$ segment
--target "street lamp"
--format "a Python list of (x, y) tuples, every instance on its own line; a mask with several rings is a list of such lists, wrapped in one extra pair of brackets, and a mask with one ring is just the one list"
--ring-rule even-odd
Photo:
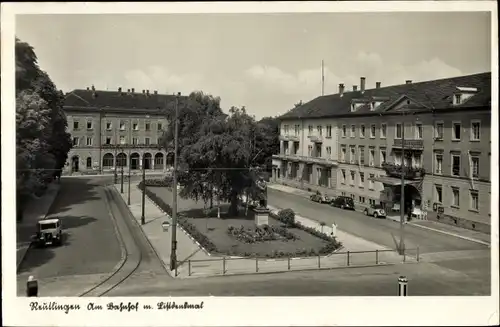
[(121, 147), (121, 151), (122, 157), (120, 158), (121, 172), (121, 185), (120, 190), (121, 194), (123, 194), (123, 190), (124, 174), (124, 168), (123, 151), (123, 147)]
[(129, 145), (128, 165), (129, 166), (128, 173), (128, 195), (127, 204), (130, 205), (131, 203), (130, 193), (131, 191), (131, 145)]
[(142, 167), (142, 183), (143, 187), (142, 194), (142, 205), (141, 224), (144, 225), (145, 223), (145, 194), (146, 190), (145, 179), (145, 157), (143, 154)]
[(175, 118), (174, 126), (175, 124), (174, 133), (174, 158), (173, 181), (173, 195), (172, 204), (173, 208), (172, 213), (172, 225), (171, 246), (170, 269), (172, 270), (176, 269), (177, 265), (176, 253), (177, 243), (176, 236), (177, 214), (177, 168), (178, 160), (177, 156), (178, 152), (178, 104), (181, 93), (179, 91), (176, 96), (175, 103)]

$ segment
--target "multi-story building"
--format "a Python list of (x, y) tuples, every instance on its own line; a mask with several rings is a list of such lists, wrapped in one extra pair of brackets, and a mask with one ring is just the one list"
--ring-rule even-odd
[[(396, 215), (399, 208), (402, 181), (405, 186), (405, 207), (420, 208), (429, 219), (435, 219), (438, 212), (442, 220), (478, 229), (490, 224), (490, 196), (491, 183), (490, 169), (491, 143), (490, 139), (491, 109), (491, 73), (486, 73), (417, 83), (409, 81), (401, 85), (382, 87), (379, 81), (373, 89), (365, 89), (365, 78), (361, 78), (360, 89), (355, 88), (347, 93), (341, 83), (337, 94), (319, 97), (289, 112), (282, 116), (281, 131), (282, 144), (281, 153), (274, 157), (273, 179), (291, 186), (323, 190), (332, 195), (344, 195), (352, 197), (360, 207), (374, 203), (383, 203), (390, 215)], [(301, 126), (293, 136), (293, 143), (299, 142), (298, 149), (302, 151), (296, 160), (300, 162), (333, 162), (329, 185), (322, 185), (315, 179), (306, 179), (293, 175), (283, 174), (286, 164), (291, 161), (285, 142), (290, 139), (287, 126)], [(305, 136), (309, 131), (302, 126), (331, 126), (332, 138), (327, 142), (323, 139), (309, 138), (304, 142)], [(311, 145), (320, 151), (320, 159), (303, 149)], [(324, 152), (328, 146), (331, 150), (330, 160)]]
[(145, 170), (165, 170), (174, 155), (170, 153), (167, 161), (167, 151), (158, 147), (158, 141), (167, 126), (167, 122), (163, 111), (167, 105), (172, 105), (176, 96), (159, 94), (155, 91), (151, 93), (147, 90), (143, 90), (141, 94), (132, 88), (124, 91), (120, 88), (116, 91), (106, 91), (96, 90), (93, 86), (86, 89), (78, 89), (66, 94), (63, 108), (67, 116), (68, 124), (68, 131), (71, 135), (73, 146), (68, 155), (68, 160), (64, 170), (64, 174), (79, 173), (102, 173), (114, 171), (116, 166), (138, 170), (142, 169), (144, 163)]

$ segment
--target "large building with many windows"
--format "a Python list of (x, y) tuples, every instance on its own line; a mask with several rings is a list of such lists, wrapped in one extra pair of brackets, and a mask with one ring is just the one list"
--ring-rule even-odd
[(490, 173), (491, 143), (490, 135), (491, 113), (491, 73), (485, 73), (416, 83), (408, 81), (401, 85), (382, 87), (379, 81), (371, 90), (365, 87), (366, 79), (361, 77), (359, 90), (356, 86), (350, 91), (346, 91), (344, 85), (340, 83), (338, 94), (319, 97), (292, 110), (281, 117), (281, 152), (273, 157), (273, 181), (311, 190), (319, 190), (333, 196), (344, 195), (352, 197), (359, 207), (382, 203), (390, 215), (398, 216), (402, 181), (405, 186), (404, 202), (406, 208), (417, 208), (424, 218), (436, 219), (476, 229), (490, 225), (491, 177)]
[(173, 156), (167, 157), (167, 151), (158, 147), (158, 141), (167, 126), (167, 122), (163, 111), (167, 105), (173, 105), (176, 96), (160, 94), (156, 91), (145, 90), (137, 93), (133, 88), (125, 91), (119, 88), (115, 91), (108, 91), (96, 90), (93, 86), (86, 89), (78, 89), (66, 94), (65, 98), (64, 107), (68, 122), (68, 130), (72, 138), (73, 146), (68, 155), (68, 160), (64, 169), (64, 174), (84, 173), (103, 173), (115, 171), (115, 167), (137, 170), (145, 169), (161, 171), (165, 170)]

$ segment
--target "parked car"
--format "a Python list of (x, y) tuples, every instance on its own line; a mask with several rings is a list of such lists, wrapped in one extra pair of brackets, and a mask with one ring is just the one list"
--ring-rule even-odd
[(340, 208), (345, 209), (351, 210), (355, 210), (354, 202), (352, 198), (345, 196), (338, 196), (330, 202), (330, 205)]
[(321, 203), (330, 203), (331, 200), (327, 195), (319, 193), (316, 193), (310, 196), (311, 201)]
[(53, 245), (61, 245), (63, 236), (62, 229), (62, 224), (60, 218), (53, 218), (51, 219), (42, 219), (37, 222), (37, 231), (33, 238), (35, 243), (40, 246)]
[(382, 206), (379, 204), (373, 205), (372, 203), (372, 205), (364, 210), (365, 215), (372, 216), (376, 218), (381, 217), (386, 217), (386, 213)]

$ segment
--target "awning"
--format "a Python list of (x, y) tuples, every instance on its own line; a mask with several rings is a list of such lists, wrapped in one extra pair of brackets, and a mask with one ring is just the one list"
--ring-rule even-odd
[[(380, 176), (369, 179), (370, 180), (383, 183), (383, 184), (393, 186), (400, 186), (401, 184), (401, 178), (392, 177), (388, 176)], [(416, 185), (421, 181), (408, 180), (404, 180), (405, 185), (406, 184), (412, 185)]]

